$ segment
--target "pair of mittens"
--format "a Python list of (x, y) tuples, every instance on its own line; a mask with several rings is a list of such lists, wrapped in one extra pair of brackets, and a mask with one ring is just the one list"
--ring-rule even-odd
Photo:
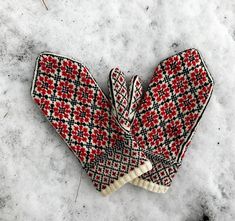
[[(172, 181), (180, 166), (185, 153), (190, 143), (192, 136), (209, 100), (212, 91), (213, 81), (199, 53), (196, 49), (189, 49), (162, 61), (156, 68), (155, 72), (143, 99), (141, 101), (141, 105), (136, 109), (140, 101), (142, 88), (138, 77), (132, 77), (137, 80), (138, 86), (132, 81), (130, 85), (130, 91), (134, 91), (129, 93), (129, 98), (127, 92), (125, 79), (122, 73), (117, 71), (110, 75), (110, 85), (113, 85), (110, 91), (112, 103), (116, 113), (116, 117), (119, 122), (123, 122), (126, 127), (131, 127), (131, 133), (135, 140), (143, 149), (146, 155), (153, 165), (153, 169), (139, 177), (131, 181), (132, 184), (142, 187), (150, 191), (163, 193), (167, 191)], [(135, 100), (135, 96), (139, 97), (134, 104), (134, 109), (130, 108), (132, 99)], [(126, 104), (129, 99), (129, 106)], [(135, 91), (140, 92), (135, 95)], [(129, 115), (129, 113), (134, 113), (134, 115)]]
[(138, 76), (133, 77), (128, 91), (124, 74), (117, 68), (110, 71), (109, 82), (111, 104), (107, 99), (85, 66), (74, 60), (48, 53), (44, 53), (39, 56), (36, 67), (32, 93), (33, 98), (47, 118), (77, 157), (85, 170), (91, 178), (97, 190), (106, 195), (116, 190), (128, 182), (154, 192), (166, 192), (180, 166), (193, 134), (209, 100), (212, 90), (213, 81), (198, 51), (194, 49), (189, 49), (162, 61), (157, 67), (147, 90), (142, 98), (142, 88)]
[(89, 72), (87, 68), (77, 61), (53, 54), (49, 53), (42, 53), (38, 58), (36, 63), (35, 74), (31, 93), (34, 100), (46, 117), (81, 163), (84, 169), (90, 177), (96, 189), (104, 195), (108, 195), (130, 181), (153, 168), (152, 165), (145, 155), (142, 149), (132, 137), (129, 131), (124, 129), (118, 122), (112, 113), (112, 106)]

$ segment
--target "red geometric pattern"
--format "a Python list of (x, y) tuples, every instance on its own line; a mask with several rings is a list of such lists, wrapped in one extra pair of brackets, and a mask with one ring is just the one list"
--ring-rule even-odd
[(162, 61), (156, 68), (152, 79), (139, 108), (132, 126), (132, 133), (139, 145), (144, 149), (146, 154), (153, 164), (153, 169), (140, 177), (143, 179), (161, 185), (169, 186), (180, 165), (193, 133), (209, 100), (212, 91), (213, 81), (199, 53), (196, 49), (189, 49)]
[(70, 149), (78, 158), (84, 168), (91, 178), (98, 191), (106, 189), (111, 184), (112, 184), (121, 177), (129, 173), (140, 166), (144, 164), (147, 160), (141, 149), (133, 139), (129, 133), (122, 129), (112, 115), (112, 111), (111, 105), (85, 66), (71, 59), (49, 53), (43, 53), (38, 58), (36, 66), (34, 81), (32, 87), (32, 95), (34, 100), (48, 120), (64, 140)]

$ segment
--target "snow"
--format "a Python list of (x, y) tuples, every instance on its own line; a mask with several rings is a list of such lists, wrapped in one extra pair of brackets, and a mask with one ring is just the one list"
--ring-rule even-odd
[[(178, 1), (146, 0), (114, 1), (76, 0), (46, 1), (49, 11), (45, 9), (40, 0), (13, 0), (9, 1), (1, 1), (0, 8), (0, 202), (0, 220), (107, 220), (147, 220), (176, 221), (186, 220), (190, 221), (205, 220), (235, 220), (235, 215), (235, 108), (235, 4), (233, 0), (222, 1), (184, 0)], [(191, 47), (197, 48), (201, 52), (216, 83), (213, 95), (199, 126), (179, 172), (175, 178), (171, 188), (166, 194), (155, 194), (128, 184), (112, 195), (104, 198), (96, 191), (76, 159), (42, 115), (30, 97), (30, 90), (35, 60), (41, 51), (50, 51), (78, 59), (89, 68), (103, 90), (107, 91), (107, 77), (111, 68), (118, 66), (130, 77), (134, 74), (140, 75), (146, 87), (152, 75), (154, 68), (162, 59)]]

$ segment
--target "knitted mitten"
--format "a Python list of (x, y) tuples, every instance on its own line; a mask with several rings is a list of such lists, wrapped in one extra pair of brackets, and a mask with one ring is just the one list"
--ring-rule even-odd
[(137, 178), (131, 181), (133, 184), (155, 192), (166, 192), (171, 184), (173, 178), (181, 164), (182, 159), (189, 144), (196, 127), (206, 107), (212, 92), (213, 81), (202, 58), (197, 50), (193, 49), (189, 49), (164, 60), (157, 66), (154, 74), (147, 91), (136, 114), (132, 127), (132, 134), (140, 146), (144, 149), (147, 156), (151, 161), (153, 166), (152, 170)]
[(86, 172), (91, 178), (93, 183), (97, 190), (106, 195), (116, 190), (126, 183), (146, 172), (152, 168), (150, 161), (147, 160), (145, 155), (142, 150), (132, 138), (129, 132), (123, 129), (117, 121), (112, 115), (112, 108), (109, 102), (86, 67), (74, 60), (49, 53), (42, 53), (37, 60), (34, 79), (32, 87), (32, 97), (46, 117), (81, 163)]

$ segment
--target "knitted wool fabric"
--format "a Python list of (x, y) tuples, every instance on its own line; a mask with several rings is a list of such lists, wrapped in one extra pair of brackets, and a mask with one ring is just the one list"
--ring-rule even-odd
[(140, 80), (138, 76), (133, 76), (130, 83), (129, 94), (127, 88), (127, 83), (123, 72), (121, 72), (118, 68), (114, 68), (110, 73), (108, 84), (110, 95), (111, 102), (113, 106), (113, 114), (116, 118), (121, 127), (125, 130), (130, 131), (133, 120), (142, 95), (142, 86)]
[(38, 58), (36, 63), (35, 74), (31, 93), (34, 100), (46, 117), (81, 163), (86, 172), (91, 178), (94, 185), (98, 191), (105, 195), (109, 194), (116, 190), (126, 183), (146, 172), (152, 169), (152, 165), (128, 131), (124, 130), (112, 115), (112, 109), (111, 105), (85, 66), (75, 60), (49, 53), (42, 53)]
[(147, 91), (137, 112), (132, 128), (132, 134), (138, 143), (145, 151), (145, 153), (151, 161), (153, 166), (152, 170), (137, 178), (131, 181), (132, 184), (142, 187), (150, 191), (157, 192), (166, 192), (171, 184), (173, 178), (178, 170), (196, 127), (207, 105), (213, 89), (213, 81), (202, 58), (196, 49), (189, 49), (164, 60), (156, 67), (154, 74)]

